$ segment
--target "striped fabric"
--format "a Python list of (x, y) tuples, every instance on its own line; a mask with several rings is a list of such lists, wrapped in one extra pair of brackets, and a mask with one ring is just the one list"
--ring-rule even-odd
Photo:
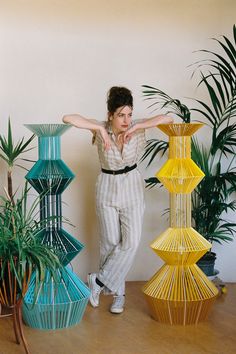
[[(103, 145), (103, 141), (101, 135), (97, 133), (94, 140), (94, 144), (97, 145), (99, 158), (101, 167), (105, 169), (116, 170), (124, 168), (126, 166), (131, 166), (138, 162), (139, 157), (142, 153), (146, 143), (145, 134), (145, 130), (143, 129), (136, 132), (132, 138), (128, 143), (124, 145), (122, 153), (118, 149), (115, 142), (115, 137), (112, 131), (110, 126), (108, 124), (107, 129), (111, 139), (111, 147), (108, 151), (104, 151)], [(138, 120), (132, 121), (132, 125), (137, 124)], [(102, 125), (106, 127), (107, 123), (103, 121)]]
[[(98, 279), (105, 284), (106, 288), (118, 295), (124, 294), (124, 286), (125, 278), (131, 266), (140, 241), (144, 208), (144, 181), (137, 168), (125, 174), (115, 175), (106, 174), (101, 172), (96, 183), (96, 207), (100, 228), (100, 269), (97, 275)], [(131, 166), (138, 162), (146, 142), (144, 129), (136, 132), (128, 143), (124, 145), (122, 153), (115, 144), (115, 138), (108, 126), (108, 131), (111, 136), (112, 147), (108, 152), (104, 151), (102, 138), (98, 133), (95, 139), (95, 144), (97, 145), (100, 162), (102, 168), (114, 170), (122, 169), (126, 166)]]

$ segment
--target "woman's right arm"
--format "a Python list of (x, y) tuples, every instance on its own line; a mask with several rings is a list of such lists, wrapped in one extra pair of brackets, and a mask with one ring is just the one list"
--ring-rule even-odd
[(101, 123), (95, 120), (85, 118), (78, 114), (72, 114), (70, 115), (65, 115), (63, 118), (63, 122), (67, 124), (70, 124), (78, 128), (90, 130), (93, 132), (96, 131), (101, 130), (102, 125), (101, 124)]
[(85, 129), (90, 130), (95, 135), (98, 131), (101, 134), (104, 144), (105, 151), (109, 149), (111, 145), (110, 138), (105, 128), (102, 124), (101, 122), (91, 119), (89, 119), (85, 118), (78, 114), (73, 114), (69, 115), (65, 115), (62, 119), (64, 123), (73, 125), (74, 126), (81, 129)]

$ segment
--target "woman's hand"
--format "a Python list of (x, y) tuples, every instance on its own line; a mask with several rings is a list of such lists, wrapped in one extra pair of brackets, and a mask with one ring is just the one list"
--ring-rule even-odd
[(123, 142), (124, 143), (128, 143), (134, 133), (138, 128), (139, 130), (138, 124), (138, 123), (134, 125), (126, 130), (126, 133), (125, 131), (122, 135), (121, 133), (121, 138)]
[(103, 140), (104, 146), (105, 151), (108, 151), (111, 147), (111, 142), (110, 137), (106, 130), (102, 125), (99, 130), (100, 130), (100, 133)]

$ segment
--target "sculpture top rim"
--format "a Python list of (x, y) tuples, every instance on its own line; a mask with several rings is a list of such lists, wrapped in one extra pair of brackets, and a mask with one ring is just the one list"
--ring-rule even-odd
[(47, 137), (60, 136), (66, 131), (73, 126), (69, 124), (56, 124), (58, 123), (52, 124), (43, 123), (41, 124), (24, 124), (24, 126), (28, 128), (28, 129), (39, 137)]
[(157, 125), (157, 129), (158, 128), (167, 135), (170, 136), (191, 136), (205, 124), (202, 123), (174, 123), (170, 124), (163, 124)]

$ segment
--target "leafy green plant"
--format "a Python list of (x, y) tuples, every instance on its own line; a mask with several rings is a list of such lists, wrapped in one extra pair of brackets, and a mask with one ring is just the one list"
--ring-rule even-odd
[[(207, 93), (206, 101), (195, 99), (198, 107), (189, 109), (177, 99), (173, 99), (162, 91), (153, 87), (143, 85), (143, 92), (146, 99), (153, 101), (149, 107), (169, 109), (167, 113), (173, 112), (186, 123), (190, 122), (191, 112), (195, 112), (203, 118), (203, 122), (210, 128), (210, 145), (206, 146), (193, 139), (192, 144), (192, 158), (202, 170), (205, 174), (205, 177), (192, 194), (192, 215), (195, 229), (211, 242), (216, 242), (220, 243), (233, 240), (236, 224), (230, 221), (227, 221), (224, 215), (231, 210), (236, 211), (236, 201), (231, 199), (236, 190), (236, 175), (235, 158), (236, 136), (236, 125), (235, 121), (236, 113), (236, 27), (234, 24), (233, 29), (233, 41), (224, 36), (222, 40), (215, 39), (223, 54), (208, 50), (202, 50), (198, 52), (206, 54), (208, 58), (195, 63), (194, 75), (200, 72), (200, 81), (198, 85), (204, 87)], [(159, 153), (164, 154), (168, 147), (168, 143), (164, 141), (152, 139), (148, 143), (142, 160), (149, 158), (148, 166), (152, 163), (155, 157)], [(146, 180), (148, 186), (152, 187), (159, 182), (154, 176)]]
[[(7, 137), (0, 135), (0, 157), (6, 162), (7, 166), (7, 190), (8, 194), (13, 204), (14, 202), (14, 196), (12, 178), (12, 171), (14, 166), (16, 166), (25, 169), (25, 167), (20, 164), (19, 163), (20, 156), (24, 153), (32, 149), (28, 147), (30, 143), (31, 143), (35, 136), (36, 135), (32, 135), (29, 139), (25, 141), (24, 137), (22, 138), (15, 144), (13, 139), (10, 119), (9, 117), (8, 124), (8, 128)], [(21, 160), (29, 161), (30, 160), (24, 159)]]
[[(35, 273), (35, 299), (42, 283), (44, 281), (46, 270), (57, 282), (58, 274), (57, 269), (61, 267), (61, 263), (56, 253), (55, 249), (48, 245), (42, 244), (39, 235), (47, 226), (53, 217), (47, 219), (43, 222), (39, 221), (40, 209), (40, 202), (45, 195), (41, 195), (29, 202), (29, 189), (27, 182), (19, 198), (16, 193), (13, 193), (12, 178), (12, 171), (15, 166), (26, 169), (18, 160), (31, 161), (26, 159), (21, 159), (22, 154), (32, 149), (29, 146), (35, 136), (33, 134), (27, 141), (23, 137), (16, 143), (14, 143), (10, 119), (9, 120), (7, 137), (0, 136), (0, 157), (7, 163), (7, 174), (8, 186), (6, 196), (0, 196), (0, 290), (5, 291), (5, 286), (13, 283), (9, 279), (16, 279), (18, 297), (22, 297), (25, 288), (26, 274), (28, 278), (33, 270)], [(14, 276), (9, 278), (9, 272)]]
[(6, 277), (6, 272), (11, 271), (14, 275), (17, 281), (18, 291), (19, 295), (24, 287), (23, 285), (26, 273), (30, 274), (35, 270), (36, 280), (36, 295), (39, 288), (45, 277), (45, 271), (49, 272), (52, 277), (57, 280), (57, 270), (61, 265), (57, 255), (52, 247), (42, 244), (37, 236), (46, 226), (46, 220), (43, 225), (39, 220), (39, 211), (40, 195), (29, 205), (28, 201), (29, 189), (26, 183), (21, 196), (15, 200), (14, 205), (11, 200), (1, 196), (0, 215), (0, 256), (1, 262), (0, 277), (0, 281)]

